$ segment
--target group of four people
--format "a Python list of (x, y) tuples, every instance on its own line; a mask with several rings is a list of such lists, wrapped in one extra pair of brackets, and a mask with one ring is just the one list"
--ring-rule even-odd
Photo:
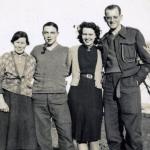
[[(78, 38), (81, 45), (72, 47), (69, 49), (57, 43), (57, 39), (59, 31), (57, 24), (50, 22), (43, 25), (43, 35), (45, 43), (37, 46), (33, 49), (30, 56), (25, 53), (25, 49), (29, 42), (27, 34), (21, 31), (15, 33), (11, 41), (14, 47), (14, 51), (6, 53), (0, 57), (0, 136), (0, 150), (52, 150), (51, 125), (51, 118), (54, 122), (58, 133), (59, 150), (74, 150), (73, 138), (76, 141), (78, 150), (99, 150), (99, 143), (104, 105), (104, 113), (106, 137), (110, 150), (142, 150), (141, 115), (141, 102), (139, 85), (143, 82), (150, 70), (150, 55), (147, 50), (143, 36), (139, 30), (121, 25), (122, 16), (120, 7), (117, 5), (109, 5), (105, 10), (105, 20), (110, 29), (100, 40), (100, 29), (94, 22), (84, 22), (79, 25), (78, 30)], [(68, 95), (66, 92), (66, 83), (65, 78), (72, 74), (71, 86)], [(104, 66), (104, 76), (101, 75)], [(139, 64), (139, 57), (143, 63)], [(102, 95), (102, 86), (104, 90)]]

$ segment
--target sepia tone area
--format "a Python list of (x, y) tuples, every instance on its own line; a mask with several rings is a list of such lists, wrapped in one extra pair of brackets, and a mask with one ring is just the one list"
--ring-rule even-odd
[[(142, 122), (142, 129), (143, 133), (142, 131), (143, 137), (143, 150), (149, 150), (150, 144), (150, 126), (149, 128), (150, 124), (150, 112), (149, 114), (145, 112), (143, 112), (142, 119), (143, 117)], [(104, 124), (103, 122), (102, 131), (102, 136), (100, 142), (100, 150), (109, 150), (108, 145), (107, 147), (107, 142), (105, 137), (105, 133)], [(53, 125), (52, 130), (52, 134), (53, 144), (54, 150), (59, 150), (58, 145), (58, 141), (57, 132), (55, 127), (53, 123), (52, 127)], [(147, 104), (146, 109), (148, 108), (150, 111), (150, 105), (148, 105)]]

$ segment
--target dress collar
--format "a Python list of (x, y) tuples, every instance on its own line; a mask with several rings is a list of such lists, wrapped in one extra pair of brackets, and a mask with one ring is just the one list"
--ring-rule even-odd
[(27, 53), (25, 52), (21, 54), (18, 54), (14, 51), (12, 51), (12, 54), (16, 56), (27, 56)]

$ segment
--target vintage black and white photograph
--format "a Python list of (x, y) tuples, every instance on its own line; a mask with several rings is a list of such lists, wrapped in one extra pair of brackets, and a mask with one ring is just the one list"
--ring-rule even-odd
[(150, 0), (65, 0), (1, 0), (0, 9), (0, 17), (1, 21), (0, 26), (0, 150), (150, 150), (150, 31), (149, 27), (150, 21)]

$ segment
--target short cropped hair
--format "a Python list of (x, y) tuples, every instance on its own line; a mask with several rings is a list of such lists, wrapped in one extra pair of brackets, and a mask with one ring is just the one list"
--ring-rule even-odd
[(56, 27), (57, 33), (59, 29), (58, 30), (58, 25), (56, 23), (52, 22), (48, 22), (44, 24), (43, 27), (43, 31), (45, 27), (48, 26), (53, 26), (55, 29)]
[(120, 15), (121, 13), (121, 9), (119, 5), (113, 5), (115, 4), (111, 5), (108, 5), (105, 9), (105, 16), (106, 14), (107, 9), (108, 10), (113, 10), (111, 9), (117, 8), (119, 12)]
[(15, 33), (14, 34), (11, 40), (11, 43), (13, 43), (20, 38), (25, 38), (26, 40), (27, 45), (29, 45), (29, 41), (27, 33), (23, 31), (18, 31)]
[(93, 22), (83, 22), (79, 25), (78, 30), (78, 37), (77, 38), (79, 39), (80, 43), (84, 44), (83, 43), (82, 35), (83, 31), (83, 28), (90, 28), (94, 30), (96, 35), (96, 40), (95, 38), (94, 44), (97, 44), (99, 42), (100, 38), (100, 30), (99, 26), (98, 26)]

